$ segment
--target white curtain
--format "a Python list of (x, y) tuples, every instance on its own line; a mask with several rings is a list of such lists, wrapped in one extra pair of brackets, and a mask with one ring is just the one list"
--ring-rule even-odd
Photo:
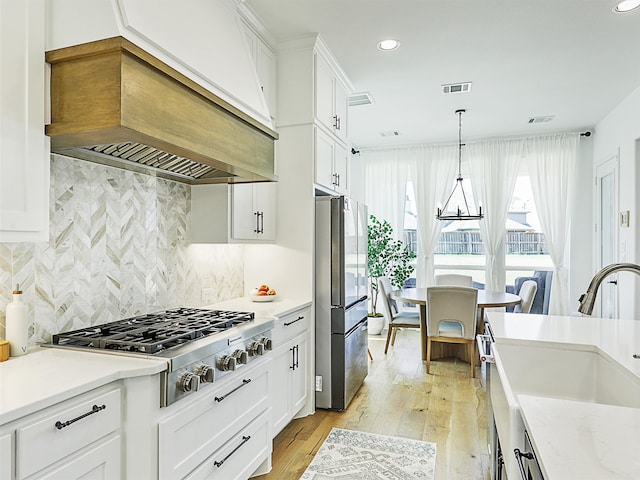
[(417, 286), (421, 287), (431, 285), (434, 273), (433, 262), (433, 252), (438, 241), (442, 226), (441, 222), (435, 218), (437, 204), (443, 204), (451, 191), (454, 181), (457, 163), (457, 146), (425, 146), (411, 149), (409, 155), (411, 176), (415, 195), (417, 219), (418, 245), (417, 265), (416, 274)]
[(542, 230), (545, 234), (548, 250), (554, 266), (549, 309), (549, 314), (570, 315), (568, 280), (568, 270), (564, 263), (566, 247), (569, 238), (574, 184), (579, 134), (571, 134), (532, 138), (527, 140), (527, 151), (528, 165), (534, 199), (537, 208)]
[(390, 149), (388, 150), (379, 150), (361, 151), (365, 178), (365, 202), (368, 207), (368, 213), (377, 217), (380, 221), (387, 220), (393, 229), (393, 237), (397, 239), (403, 239), (408, 163), (406, 155), (406, 149)]
[(486, 258), (486, 276), (485, 289), (494, 292), (504, 292), (506, 283), (504, 253), (504, 241), (506, 230), (506, 220), (517, 177), (524, 144), (523, 140), (504, 140), (467, 144), (467, 154), (469, 162), (470, 176), (476, 205), (481, 205), (485, 216), (479, 223), (481, 237), (485, 248)]

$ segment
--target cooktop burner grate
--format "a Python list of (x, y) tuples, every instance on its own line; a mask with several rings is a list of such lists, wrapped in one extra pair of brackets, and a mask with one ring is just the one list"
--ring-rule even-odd
[(241, 312), (187, 308), (180, 308), (161, 312), (143, 315), (64, 333), (53, 335), (53, 344), (57, 345), (153, 354), (175, 347), (206, 336), (222, 332), (230, 328), (254, 320), (255, 314), (251, 312)]

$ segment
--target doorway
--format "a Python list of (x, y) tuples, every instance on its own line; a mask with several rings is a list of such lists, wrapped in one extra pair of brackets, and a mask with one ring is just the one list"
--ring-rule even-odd
[[(619, 182), (618, 178), (619, 164), (619, 153), (615, 154), (596, 168), (596, 199), (597, 203), (596, 212), (597, 246), (596, 259), (599, 270), (605, 266), (618, 261), (618, 194)], [(612, 274), (600, 285), (599, 300), (597, 307), (600, 318), (618, 318), (618, 279), (617, 274)]]

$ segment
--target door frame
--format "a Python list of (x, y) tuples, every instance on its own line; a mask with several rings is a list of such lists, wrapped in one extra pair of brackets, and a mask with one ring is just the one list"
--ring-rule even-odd
[[(619, 257), (619, 227), (618, 223), (619, 201), (619, 173), (620, 169), (619, 162), (619, 148), (616, 152), (600, 163), (595, 168), (595, 235), (595, 264), (598, 271), (606, 265), (602, 265), (602, 222), (601, 179), (613, 173), (613, 180), (614, 184), (613, 191), (613, 210), (615, 217), (613, 220), (613, 260), (617, 262)], [(613, 314), (613, 318), (617, 318), (619, 309), (619, 292), (616, 287), (613, 304), (614, 308)], [(596, 308), (600, 316), (604, 317), (602, 309), (602, 292), (597, 299)], [(609, 277), (606, 281), (617, 281), (617, 273)]]

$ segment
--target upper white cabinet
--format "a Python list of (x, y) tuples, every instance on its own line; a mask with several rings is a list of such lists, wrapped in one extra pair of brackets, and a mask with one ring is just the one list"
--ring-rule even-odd
[(348, 191), (348, 154), (346, 148), (332, 137), (319, 128), (315, 128), (315, 183), (329, 189), (334, 191), (339, 194), (346, 194)]
[(328, 62), (320, 55), (317, 52), (314, 57), (315, 63), (315, 114), (318, 122), (341, 140), (347, 142), (347, 90)]
[(251, 55), (253, 59), (260, 84), (260, 87), (264, 95), (267, 106), (272, 120), (275, 120), (277, 115), (276, 76), (276, 54), (267, 41), (256, 31), (254, 26), (250, 24), (248, 20), (243, 20), (243, 27)]
[(0, 108), (0, 242), (47, 241), (49, 226), (49, 191), (50, 157), (49, 138), (44, 134), (45, 116), (46, 65), (44, 57), (45, 45), (45, 0), (6, 1), (2, 0), (0, 4)]
[[(278, 114), (277, 125), (282, 133), (286, 128), (297, 129), (308, 125), (313, 128), (314, 149), (312, 153), (314, 164), (314, 179), (315, 187), (328, 193), (345, 194), (349, 192), (349, 156), (350, 146), (347, 131), (348, 94), (353, 90), (350, 83), (331, 53), (319, 37), (313, 36), (281, 44), (278, 54)], [(285, 165), (287, 159), (280, 158)]]
[(225, 185), (193, 185), (191, 193), (191, 243), (235, 243), (274, 242), (276, 237), (277, 184), (272, 182)]

